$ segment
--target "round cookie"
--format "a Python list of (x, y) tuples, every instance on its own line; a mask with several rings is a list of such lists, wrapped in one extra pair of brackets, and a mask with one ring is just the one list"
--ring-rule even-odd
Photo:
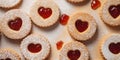
[(103, 5), (101, 12), (101, 17), (103, 21), (107, 24), (111, 26), (116, 26), (120, 25), (120, 15), (119, 17), (120, 13), (120, 0), (107, 0)]
[(86, 13), (76, 12), (78, 13), (73, 14), (70, 18), (70, 19), (68, 23), (68, 30), (72, 37), (78, 40), (83, 41), (84, 41), (89, 39), (95, 34), (97, 27), (95, 20), (92, 16)]
[(23, 40), (21, 43), (20, 47), (21, 49), (22, 54), (24, 55), (26, 59), (31, 60), (42, 60), (46, 59), (49, 55), (50, 51), (50, 44), (48, 40), (43, 36), (38, 34), (32, 34), (30, 35), (24, 39)]
[(86, 46), (80, 42), (74, 41), (69, 43), (68, 43), (64, 45), (60, 52), (60, 56), (59, 54), (60, 60), (89, 60), (89, 54)]
[(33, 22), (35, 24), (40, 27), (46, 27), (50, 26), (54, 24), (58, 21), (60, 13), (59, 9), (57, 5), (54, 1), (50, 0), (37, 0), (33, 5), (30, 10), (30, 15)]
[(120, 42), (119, 38), (120, 40), (120, 35), (118, 34), (111, 34), (107, 35), (103, 38), (102, 39), (101, 47), (100, 50), (102, 54), (106, 60), (120, 60)]
[(86, 0), (67, 0), (68, 2), (75, 3), (79, 3), (84, 1)]
[(21, 59), (18, 53), (13, 50), (9, 48), (4, 49), (6, 48), (2, 49), (1, 47), (0, 52), (0, 60), (21, 60)]
[(0, 0), (0, 7), (5, 8), (12, 8), (16, 6), (22, 2), (22, 0)]
[(6, 13), (1, 17), (3, 18), (0, 18), (0, 25), (1, 27), (0, 28), (2, 33), (5, 33), (3, 34), (9, 38), (14, 39), (21, 39), (28, 35), (30, 33), (32, 26), (31, 21), (28, 15), (26, 14), (24, 14), (26, 13), (18, 9), (13, 9), (15, 10), (11, 10)]

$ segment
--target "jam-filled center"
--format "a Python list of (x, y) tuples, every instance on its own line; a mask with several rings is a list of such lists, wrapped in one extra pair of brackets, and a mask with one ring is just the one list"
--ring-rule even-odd
[(9, 58), (5, 58), (7, 59), (0, 59), (1, 60), (12, 60)]
[(99, 0), (92, 0), (91, 5), (92, 9), (94, 9), (94, 10), (101, 6), (101, 4)]
[(84, 32), (88, 27), (88, 22), (82, 21), (79, 19), (75, 22), (75, 25), (78, 31), (80, 32)]
[(50, 17), (52, 15), (52, 11), (51, 8), (48, 8), (40, 7), (38, 10), (39, 15), (43, 17), (42, 18), (46, 19)]
[(81, 53), (79, 50), (73, 50), (75, 51), (71, 50), (69, 51), (68, 51), (67, 55), (70, 60), (76, 60), (80, 57)]
[(42, 47), (41, 44), (36, 44), (30, 43), (28, 46), (28, 50), (33, 53), (37, 53), (41, 51)]
[(65, 14), (63, 14), (60, 18), (60, 22), (62, 25), (66, 25), (69, 19), (69, 16)]
[(21, 28), (22, 24), (22, 19), (21, 18), (17, 18), (14, 20), (10, 20), (8, 23), (9, 27), (12, 29), (17, 31)]
[(120, 42), (118, 43), (112, 43), (109, 45), (109, 49), (113, 54), (117, 54), (120, 53)]
[(120, 4), (116, 6), (114, 5), (110, 6), (109, 8), (109, 12), (113, 18), (117, 18), (120, 14)]

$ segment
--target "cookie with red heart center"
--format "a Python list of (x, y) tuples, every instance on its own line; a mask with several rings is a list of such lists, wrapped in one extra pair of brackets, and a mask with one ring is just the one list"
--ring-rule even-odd
[(111, 26), (119, 26), (120, 24), (120, 0), (114, 0), (116, 1), (112, 0), (107, 0), (104, 4), (101, 11), (101, 19), (107, 24)]
[(5, 8), (12, 8), (18, 5), (23, 1), (21, 0), (0, 0), (0, 7)]
[(18, 53), (12, 49), (8, 48), (7, 48), (2, 49), (1, 47), (0, 52), (0, 60), (21, 60), (21, 59)]
[(32, 26), (30, 18), (27, 14), (19, 9), (14, 9), (12, 10), (11, 10), (5, 13), (2, 17), (1, 19), (0, 17), (0, 25), (1, 27), (0, 28), (2, 33), (3, 31), (4, 35), (11, 39), (21, 39), (28, 35), (30, 33)]
[(57, 5), (54, 1), (48, 0), (37, 0), (33, 5), (30, 10), (30, 15), (33, 22), (35, 24), (40, 27), (47, 27), (53, 25), (58, 21), (60, 13), (59, 9)]
[(67, 0), (68, 2), (75, 3), (80, 3), (86, 1), (84, 0)]
[(47, 39), (43, 36), (39, 34), (35, 33), (33, 34), (32, 34), (27, 37), (22, 40), (24, 41), (22, 41), (20, 46), (22, 54), (24, 55), (26, 59), (31, 60), (29, 59), (36, 60), (42, 60), (46, 59), (49, 55), (50, 51), (50, 44)]
[(74, 41), (72, 42), (70, 42), (64, 45), (60, 52), (60, 56), (59, 54), (60, 60), (88, 60), (89, 58), (89, 54), (86, 46), (80, 42)]
[(79, 12), (76, 13), (72, 15), (71, 15), (70, 19), (68, 23), (68, 30), (71, 36), (76, 39), (79, 40), (84, 41), (89, 39), (95, 34), (97, 27), (95, 20), (90, 14)]
[(102, 41), (100, 50), (102, 54), (106, 60), (120, 60), (120, 56), (119, 58), (120, 54), (120, 42), (119, 38), (120, 40), (120, 35), (118, 34), (110, 34), (106, 35), (106, 36), (102, 38)]

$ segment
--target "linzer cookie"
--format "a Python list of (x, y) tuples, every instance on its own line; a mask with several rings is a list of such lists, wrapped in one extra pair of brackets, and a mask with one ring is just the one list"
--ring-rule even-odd
[(120, 25), (120, 0), (107, 0), (104, 4), (101, 11), (101, 17), (103, 21), (107, 24), (111, 26), (116, 26)]
[(86, 0), (67, 0), (68, 2), (75, 3), (79, 3), (84, 1)]
[(4, 49), (6, 48), (2, 49), (1, 47), (0, 52), (0, 60), (21, 60), (21, 59), (18, 53), (12, 49), (8, 48)]
[(22, 54), (24, 55), (26, 59), (31, 60), (44, 60), (49, 56), (50, 50), (50, 44), (47, 39), (43, 36), (39, 34), (32, 34), (30, 35), (24, 39), (23, 40), (21, 43), (20, 47), (21, 49)]
[(33, 5), (30, 10), (30, 15), (32, 19), (33, 23), (40, 27), (47, 27), (52, 25), (58, 21), (60, 13), (59, 9), (56, 3), (52, 0), (37, 0)]
[(0, 28), (2, 33), (5, 33), (3, 34), (9, 38), (14, 39), (21, 39), (28, 35), (30, 33), (31, 29), (31, 21), (28, 15), (26, 14), (24, 14), (26, 13), (18, 9), (13, 9), (15, 10), (11, 10), (5, 13), (2, 17), (1, 19), (0, 17), (0, 25), (1, 27)]
[(18, 5), (23, 1), (21, 0), (0, 0), (0, 7), (5, 8), (12, 8)]
[(108, 34), (110, 35), (106, 35), (102, 40), (103, 40), (101, 44), (101, 48), (100, 49), (102, 54), (106, 60), (120, 60), (120, 56), (119, 58), (120, 54), (120, 42), (119, 38), (120, 40), (120, 35), (118, 34)]
[(60, 52), (60, 56), (59, 54), (60, 57), (60, 60), (89, 60), (89, 53), (86, 46), (80, 42), (74, 41), (72, 42), (70, 42), (64, 45)]
[(95, 34), (97, 27), (95, 20), (92, 16), (86, 13), (76, 12), (78, 13), (73, 14), (70, 18), (68, 25), (68, 30), (71, 36), (76, 39), (82, 41), (88, 40), (89, 39)]

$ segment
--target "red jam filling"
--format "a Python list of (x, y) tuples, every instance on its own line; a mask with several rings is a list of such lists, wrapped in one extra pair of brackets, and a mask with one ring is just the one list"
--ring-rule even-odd
[(92, 0), (91, 4), (91, 8), (95, 10), (101, 6), (101, 4), (99, 0)]
[(21, 28), (22, 24), (22, 19), (21, 18), (17, 18), (14, 20), (12, 20), (8, 22), (9, 27), (12, 29), (17, 31)]
[(114, 54), (116, 54), (120, 53), (120, 43), (116, 43), (115, 45), (115, 43), (111, 43), (109, 46), (109, 50)]
[(88, 22), (84, 22), (79, 19), (75, 22), (75, 25), (78, 31), (80, 32), (84, 32), (88, 27)]
[(70, 50), (67, 54), (68, 58), (71, 60), (77, 60), (80, 56), (81, 54), (79, 50), (74, 50), (76, 51)]
[(9, 58), (5, 58), (7, 59), (0, 59), (1, 60), (12, 60)]
[(33, 53), (37, 53), (41, 51), (42, 47), (40, 44), (34, 44), (32, 43), (28, 45), (28, 50)]
[(38, 10), (39, 15), (43, 17), (45, 19), (49, 18), (52, 14), (52, 12), (51, 8), (48, 8), (40, 7)]
[(109, 12), (113, 18), (117, 18), (120, 14), (120, 5), (114, 6), (116, 5), (113, 5), (109, 7)]
[(63, 41), (58, 41), (56, 44), (58, 50), (60, 50), (61, 49), (63, 45)]
[(60, 18), (60, 22), (62, 25), (66, 25), (69, 19), (69, 16), (65, 14), (63, 14)]

